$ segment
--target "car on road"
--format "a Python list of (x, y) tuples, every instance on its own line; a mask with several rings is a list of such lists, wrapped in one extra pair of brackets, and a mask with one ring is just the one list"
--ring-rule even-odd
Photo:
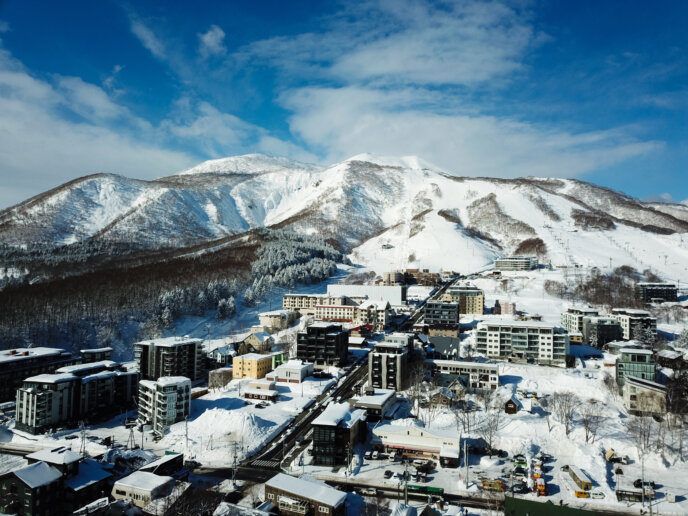
[(393, 472), (390, 470), (386, 470), (384, 473), (384, 477), (385, 479), (389, 479), (393, 476)]

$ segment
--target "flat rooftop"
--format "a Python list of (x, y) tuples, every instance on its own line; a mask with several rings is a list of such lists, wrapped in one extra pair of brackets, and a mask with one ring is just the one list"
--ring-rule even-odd
[(204, 339), (192, 338), (184, 338), (177, 336), (155, 339), (141, 341), (134, 344), (153, 345), (159, 347), (171, 347), (180, 346), (197, 343), (202, 343)]

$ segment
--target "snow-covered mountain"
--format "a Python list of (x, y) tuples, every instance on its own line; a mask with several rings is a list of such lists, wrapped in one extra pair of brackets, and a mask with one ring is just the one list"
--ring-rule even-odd
[(0, 241), (12, 245), (40, 242), (71, 243), (85, 239), (130, 242), (142, 248), (185, 247), (264, 226), (288, 228), (310, 233), (320, 233), (350, 251), (352, 260), (380, 271), (391, 268), (421, 266), (435, 269), (443, 267), (465, 270), (479, 269), (499, 255), (538, 250), (555, 265), (593, 265), (602, 266), (630, 264), (641, 270), (652, 266), (674, 280), (685, 276), (688, 250), (681, 234), (688, 232), (688, 206), (642, 201), (582, 181), (532, 178), (514, 180), (458, 177), (414, 157), (388, 158), (360, 155), (327, 168), (254, 154), (209, 161), (174, 175), (149, 182), (108, 174), (82, 177), (0, 212)]

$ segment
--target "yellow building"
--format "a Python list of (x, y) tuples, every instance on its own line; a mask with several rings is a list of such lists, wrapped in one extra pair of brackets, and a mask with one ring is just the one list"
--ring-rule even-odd
[(285, 354), (281, 353), (259, 354), (255, 352), (234, 357), (232, 366), (233, 372), (233, 378), (242, 379), (242, 378), (257, 379), (263, 378), (277, 366), (285, 362), (287, 358)]
[(458, 285), (449, 287), (446, 292), (442, 297), (442, 301), (449, 302), (455, 302), (459, 304), (459, 314), (483, 314), (484, 308), (484, 292), (473, 285), (468, 284), (466, 285)]

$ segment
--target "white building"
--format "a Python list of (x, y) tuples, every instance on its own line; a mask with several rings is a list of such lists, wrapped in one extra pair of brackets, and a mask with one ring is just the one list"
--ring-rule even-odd
[(505, 271), (523, 271), (532, 270), (538, 267), (538, 261), (537, 257), (527, 256), (518, 256), (514, 257), (506, 257), (495, 260), (494, 265), (494, 270)]
[(157, 381), (147, 380), (141, 380), (139, 386), (139, 423), (143, 425), (152, 425), (153, 432), (161, 438), (169, 426), (175, 423), (182, 421), (190, 415), (191, 381), (185, 377), (161, 377)]
[(271, 332), (282, 330), (287, 328), (295, 319), (295, 312), (288, 310), (273, 310), (275, 311), (264, 312), (259, 314), (259, 320), (260, 326), (266, 329), (266, 331)]
[(352, 298), (362, 298), (374, 301), (380, 301), (387, 302), (392, 306), (406, 305), (406, 286), (389, 286), (357, 285), (329, 284), (327, 287), (327, 294), (334, 297), (341, 296)]
[(167, 476), (160, 476), (153, 473), (141, 471), (136, 471), (133, 473), (115, 482), (111, 494), (115, 500), (125, 500), (130, 501), (136, 506), (140, 508), (144, 508), (154, 500), (167, 496), (173, 490), (176, 481), (171, 477)]
[(468, 389), (473, 390), (496, 390), (499, 386), (499, 365), (468, 361), (440, 360), (429, 359), (424, 362), (432, 368), (436, 373), (443, 374), (457, 375), (463, 379)]
[(632, 376), (626, 376), (624, 385), (622, 389), (624, 406), (630, 414), (642, 416), (657, 415), (662, 415), (666, 414), (667, 408), (667, 390), (665, 386), (652, 381)]
[(373, 428), (372, 442), (382, 444), (387, 451), (398, 451), (406, 455), (439, 458), (441, 448), (461, 449), (461, 437), (454, 431), (439, 430), (413, 426), (403, 426), (391, 424), (380, 424)]
[(333, 296), (326, 294), (290, 294), (283, 295), (283, 306), (284, 310), (293, 311), (297, 311), (304, 315), (315, 315), (315, 307), (318, 305), (352, 305), (353, 303), (344, 296)]
[(622, 328), (624, 340), (641, 339), (641, 335), (637, 334), (637, 330), (648, 328), (655, 334), (657, 330), (656, 325), (656, 318), (651, 315), (648, 311), (636, 309), (614, 308), (611, 315), (618, 320)]
[(587, 317), (595, 317), (599, 316), (599, 311), (591, 308), (577, 308), (573, 307), (566, 310), (568, 311), (561, 313), (561, 326), (570, 333), (583, 333), (583, 320)]
[(276, 368), (267, 374), (265, 378), (268, 380), (280, 383), (294, 383), (299, 384), (307, 377), (312, 376), (314, 369), (314, 364), (295, 359), (292, 359)]
[(474, 331), (477, 351), (489, 357), (513, 358), (523, 360), (534, 361), (541, 364), (564, 364), (566, 356), (569, 352), (569, 337), (562, 328), (557, 327), (536, 321), (491, 321), (479, 323)]

